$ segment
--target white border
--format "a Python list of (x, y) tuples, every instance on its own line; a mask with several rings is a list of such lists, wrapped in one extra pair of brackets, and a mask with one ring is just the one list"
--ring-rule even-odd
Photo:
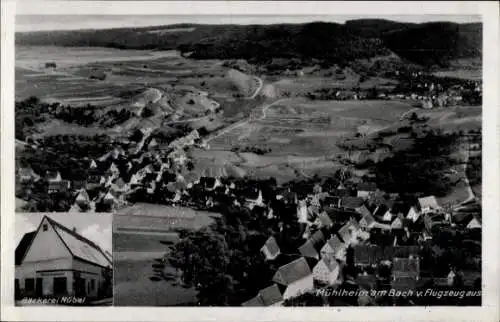
[(14, 91), (14, 63), (13, 40), (15, 3), (10, 0), (2, 1), (1, 80), (1, 154), (2, 158), (1, 189), (1, 250), (2, 268), (1, 272), (2, 300), (1, 321), (76, 321), (80, 320), (95, 321), (177, 321), (212, 320), (231, 321), (235, 320), (254, 321), (284, 320), (295, 321), (336, 321), (341, 320), (368, 321), (432, 320), (453, 321), (499, 321), (499, 290), (498, 275), (500, 268), (497, 254), (499, 242), (498, 233), (500, 226), (499, 187), (500, 177), (499, 160), (500, 144), (498, 77), (499, 39), (498, 4), (494, 2), (295, 2), (250, 2), (208, 1), (192, 2), (170, 1), (163, 2), (157, 1), (70, 1), (56, 2), (24, 0), (18, 3), (19, 13), (26, 14), (192, 14), (208, 15), (213, 14), (247, 15), (254, 14), (306, 15), (343, 14), (369, 15), (436, 14), (482, 14), (484, 27), (483, 66), (484, 91), (483, 128), (483, 213), (483, 283), (484, 287), (483, 306), (479, 308), (457, 307), (433, 307), (429, 308), (413, 307), (397, 308), (393, 307), (375, 308), (360, 307), (340, 308), (257, 308), (166, 308), (150, 307), (146, 308), (122, 307), (94, 308), (14, 307), (12, 298), (14, 267), (13, 258), (14, 248), (13, 241), (14, 181), (14, 111), (13, 107)]

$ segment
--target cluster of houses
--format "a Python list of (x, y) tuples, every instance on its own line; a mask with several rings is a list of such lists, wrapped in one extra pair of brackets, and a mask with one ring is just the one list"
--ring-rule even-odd
[[(201, 148), (207, 147), (197, 131), (193, 131), (167, 144), (161, 144), (154, 138), (139, 142), (141, 148), (138, 152), (134, 147), (128, 151), (119, 146), (97, 159), (86, 159), (87, 168), (82, 171), (85, 175), (84, 179), (63, 178), (60, 171), (48, 171), (43, 176), (47, 182), (47, 194), (66, 193), (71, 193), (74, 197), (70, 212), (95, 212), (98, 204), (103, 205), (100, 209), (115, 210), (127, 205), (127, 196), (138, 189), (143, 188), (147, 194), (153, 195), (160, 185), (165, 184), (168, 191), (175, 194), (172, 203), (179, 202), (183, 193), (186, 194), (188, 189), (204, 180), (202, 183), (206, 189), (215, 189), (220, 181), (216, 180), (209, 182), (200, 173), (185, 169), (189, 158), (186, 152), (187, 148), (194, 146)], [(38, 181), (43, 177), (29, 167), (23, 167), (18, 170), (17, 179), (21, 184), (33, 183)], [(175, 173), (176, 178), (167, 184), (163, 177), (166, 172)], [(146, 131), (144, 138), (150, 133)]]
[[(469, 213), (455, 218), (441, 207), (434, 196), (419, 197), (414, 205), (398, 201), (395, 195), (382, 193), (373, 183), (358, 183), (355, 196), (341, 183), (334, 191), (324, 192), (317, 184), (310, 195), (302, 199), (293, 196), (297, 205), (297, 220), (302, 228), (302, 243), (292, 257), (289, 249), (284, 251), (280, 245), (280, 236), (270, 236), (260, 250), (266, 260), (278, 264), (278, 268), (269, 285), (252, 298), (242, 304), (244, 306), (280, 306), (287, 300), (309, 293), (313, 294), (322, 287), (337, 288), (347, 282), (369, 291), (376, 289), (381, 277), (376, 274), (377, 267), (384, 265), (391, 274), (385, 282), (389, 288), (402, 291), (414, 290), (430, 279), (421, 275), (421, 253), (422, 245), (432, 240), (434, 228), (446, 226), (469, 230), (481, 229), (481, 217)], [(452, 286), (458, 271), (451, 267), (448, 276), (432, 279), (437, 285)], [(347, 267), (356, 267), (360, 274), (353, 274)], [(284, 194), (278, 194), (277, 199), (284, 200)], [(359, 303), (367, 300), (359, 298)]]

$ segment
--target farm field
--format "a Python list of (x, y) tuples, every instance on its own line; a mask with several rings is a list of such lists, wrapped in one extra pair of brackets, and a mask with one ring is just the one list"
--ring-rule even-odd
[[(178, 279), (166, 280), (155, 278), (155, 266), (168, 250), (167, 245), (178, 241), (178, 234), (173, 230), (177, 228), (192, 229), (199, 229), (213, 222), (213, 217), (219, 214), (179, 207), (172, 207), (149, 204), (136, 204), (136, 205), (123, 209), (114, 215), (113, 226), (114, 279), (115, 283), (115, 305), (125, 306), (160, 305), (164, 306), (192, 304), (196, 302), (196, 291), (192, 288), (186, 288), (179, 285)], [(175, 276), (177, 272), (167, 265), (163, 270)]]
[[(401, 115), (413, 108), (408, 102), (381, 101), (311, 101), (304, 99), (288, 99), (270, 107), (265, 112), (265, 117), (244, 124), (216, 138), (210, 142), (211, 150), (205, 153), (210, 153), (214, 156), (237, 147), (241, 149), (254, 147), (269, 150), (263, 155), (258, 155), (254, 153), (238, 153), (240, 160), (235, 161), (239, 167), (244, 168), (250, 175), (265, 176), (279, 172), (286, 174), (285, 177), (292, 178), (297, 176), (297, 171), (303, 175), (307, 173), (311, 174), (324, 172), (324, 170), (339, 166), (338, 157), (352, 157), (339, 147), (338, 143), (347, 138), (353, 138), (357, 132), (374, 133), (399, 124)], [(407, 141), (402, 136), (396, 144), (403, 147), (412, 143)], [(385, 150), (375, 151), (382, 155), (376, 159), (383, 157)]]
[(430, 118), (427, 122), (429, 126), (446, 132), (451, 131), (462, 131), (467, 132), (470, 130), (476, 130), (481, 129), (482, 123), (482, 111), (481, 107), (472, 107), (457, 107), (450, 109), (444, 109), (422, 110), (417, 111), (417, 115)]
[[(157, 88), (170, 94), (180, 93), (178, 102), (187, 112), (194, 109), (205, 112), (211, 101), (204, 98), (200, 101), (196, 100), (194, 106), (186, 106), (185, 101), (189, 100), (185, 93), (202, 91), (210, 94), (222, 107), (231, 105), (235, 95), (244, 95), (227, 68), (221, 66), (222, 62), (218, 60), (191, 60), (181, 57), (178, 52), (171, 51), (123, 50), (104, 48), (33, 46), (17, 46), (16, 51), (16, 99), (21, 100), (33, 96), (39, 97), (42, 101), (55, 102), (77, 106), (89, 104), (100, 106), (123, 106), (129, 104), (127, 93), (153, 88)], [(46, 67), (46, 64), (56, 63), (56, 67)]]

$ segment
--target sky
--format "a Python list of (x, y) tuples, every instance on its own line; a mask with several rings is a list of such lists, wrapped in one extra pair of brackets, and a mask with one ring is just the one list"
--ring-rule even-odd
[(16, 213), (15, 224), (15, 245), (17, 246), (25, 233), (33, 231), (37, 229), (44, 215), (58, 222), (69, 229), (75, 227), (78, 233), (97, 244), (103, 249), (111, 253), (112, 247), (112, 214), (102, 213), (95, 214), (83, 213), (32, 213), (26, 214)]
[(319, 21), (343, 23), (347, 20), (365, 18), (378, 18), (406, 22), (450, 21), (459, 23), (476, 22), (481, 21), (481, 17), (476, 15), (379, 15), (375, 16), (359, 15), (73, 15), (54, 15), (18, 14), (16, 17), (16, 31), (59, 30), (94, 29), (116, 28), (123, 27), (138, 27), (184, 23), (215, 24), (263, 24), (286, 23), (303, 23), (315, 21)]

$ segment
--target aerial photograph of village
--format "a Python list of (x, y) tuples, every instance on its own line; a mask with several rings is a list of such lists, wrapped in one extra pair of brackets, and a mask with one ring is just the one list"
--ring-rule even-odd
[[(32, 213), (66, 213), (70, 215), (112, 215), (112, 257), (113, 286), (113, 306), (481, 306), (482, 194), (482, 24), (479, 16), (441, 16), (439, 21), (428, 16), (363, 17), (319, 16), (243, 16), (239, 17), (153, 16), (73, 16), (17, 16), (15, 46), (15, 103), (16, 211), (25, 217)], [(49, 217), (38, 220), (74, 239), (72, 232)], [(31, 275), (19, 284), (38, 292)], [(54, 25), (39, 27), (48, 20)]]

